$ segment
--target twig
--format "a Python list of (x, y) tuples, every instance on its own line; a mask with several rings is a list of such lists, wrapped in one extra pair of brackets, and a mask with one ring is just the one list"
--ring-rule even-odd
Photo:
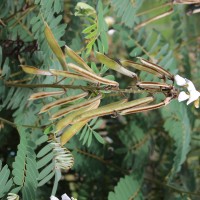
[(10, 121), (3, 118), (0, 118), (0, 122), (1, 121), (5, 123), (10, 125), (15, 128), (17, 127), (16, 124)]
[(147, 50), (135, 40), (133, 39), (129, 36), (129, 39), (133, 40), (137, 47), (138, 47), (152, 60), (154, 60), (149, 53), (150, 52), (145, 51)]
[(187, 191), (180, 189), (174, 187), (174, 186), (167, 184), (164, 183), (159, 181), (159, 180), (154, 179), (146, 176), (146, 177), (143, 178), (147, 181), (154, 182), (155, 184), (164, 186), (169, 188), (170, 189), (171, 189), (178, 193), (181, 193), (194, 196), (200, 196), (200, 193), (196, 193)]
[(23, 15), (20, 17), (24, 17), (27, 13), (28, 15), (29, 11), (31, 11), (35, 9), (36, 7), (36, 5), (31, 5), (27, 8), (25, 9), (27, 10), (22, 10), (24, 11), (20, 10), (18, 11), (8, 17), (9, 18), (4, 19), (4, 23), (7, 23), (14, 17), (18, 14), (19, 14), (19, 13)]
[(97, 160), (103, 163), (104, 164), (109, 165), (114, 168), (121, 172), (126, 174), (127, 172), (128, 174), (128, 171), (123, 169), (112, 163), (111, 162), (111, 161), (104, 160), (104, 159), (100, 157), (90, 153), (84, 151), (76, 148), (75, 150), (80, 153), (87, 156)]
[(0, 121), (2, 121), (2, 122), (7, 124), (15, 128), (18, 128), (16, 127), (20, 126), (28, 128), (39, 129), (43, 129), (45, 128), (36, 126), (28, 125), (19, 125), (12, 122), (6, 119), (0, 117)]
[(173, 8), (172, 8), (166, 12), (159, 15), (151, 18), (147, 20), (136, 26), (134, 30), (137, 30), (144, 26), (145, 26), (150, 23), (157, 20), (167, 16), (171, 14), (173, 12)]
[(167, 2), (169, 3), (163, 4), (161, 5), (148, 10), (146, 10), (137, 14), (136, 16), (138, 16), (138, 17), (142, 15), (144, 15), (156, 10), (169, 6), (172, 6), (172, 2)]
[(3, 83), (9, 87), (13, 87), (30, 88), (60, 88), (67, 89), (65, 88), (72, 89), (80, 89), (84, 91), (97, 91), (95, 90), (101, 91), (105, 91), (105, 90), (110, 92), (125, 93), (144, 93), (147, 91), (138, 89), (134, 90), (133, 88), (127, 89), (120, 89), (117, 87), (111, 87), (111, 89), (104, 87), (93, 86), (71, 85), (65, 85), (47, 84), (17, 84), (7, 81)]

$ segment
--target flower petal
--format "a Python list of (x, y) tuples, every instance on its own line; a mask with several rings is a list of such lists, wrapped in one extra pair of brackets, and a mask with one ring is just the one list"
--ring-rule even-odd
[(187, 105), (188, 105), (199, 98), (200, 94), (197, 90), (194, 90), (190, 91), (190, 96), (188, 102), (187, 100)]
[(187, 88), (189, 92), (194, 91), (196, 91), (196, 89), (193, 83), (191, 83), (193, 82), (185, 78), (187, 84)]
[(177, 85), (182, 86), (186, 85), (187, 83), (185, 79), (185, 78), (182, 77), (178, 75), (175, 75), (175, 80), (177, 84)]
[(52, 195), (50, 198), (50, 200), (60, 200), (58, 198)]
[(186, 100), (189, 99), (190, 96), (188, 95), (183, 91), (181, 92), (180, 92), (178, 97), (178, 101), (181, 102)]
[(69, 197), (66, 193), (61, 196), (62, 200), (71, 200), (71, 198), (69, 198)]

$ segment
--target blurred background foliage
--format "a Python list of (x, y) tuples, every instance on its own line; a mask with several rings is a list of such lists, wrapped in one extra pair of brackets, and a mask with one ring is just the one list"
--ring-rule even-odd
[[(52, 128), (49, 119), (50, 113), (37, 115), (42, 106), (53, 101), (55, 97), (50, 97), (33, 101), (28, 101), (29, 95), (41, 91), (55, 92), (54, 88), (41, 88), (19, 87), (19, 84), (54, 84), (56, 80), (48, 76), (33, 76), (23, 72), (20, 65), (24, 64), (47, 70), (51, 68), (61, 69), (60, 65), (48, 44), (44, 34), (44, 20), (49, 25), (60, 47), (63, 48), (65, 44), (78, 53), (96, 73), (113, 80), (117, 80), (122, 88), (126, 88), (135, 84), (133, 80), (111, 70), (97, 62), (95, 51), (103, 52), (115, 60), (126, 59), (137, 61), (137, 57), (142, 57), (158, 64), (173, 74), (179, 74), (193, 81), (198, 88), (200, 84), (200, 28), (199, 24), (200, 14), (188, 14), (189, 10), (194, 9), (196, 5), (174, 4), (169, 0), (114, 0), (104, 1), (92, 0), (82, 1), (94, 8), (95, 14), (93, 18), (87, 13), (80, 14), (84, 9), (77, 11), (77, 0), (1, 0), (0, 7), (0, 104), (0, 198), (7, 199), (8, 193), (13, 193), (13, 199), (17, 199), (19, 194), (20, 199), (48, 199), (52, 194), (60, 197), (63, 192), (80, 200), (92, 199), (97, 200), (107, 199), (111, 200), (146, 199), (150, 200), (167, 199), (173, 200), (186, 199), (196, 200), (200, 198), (200, 170), (199, 166), (200, 146), (200, 115), (198, 110), (191, 105), (187, 106), (174, 100), (167, 106), (158, 110), (114, 118), (108, 116), (93, 120), (89, 123), (65, 145), (64, 150), (58, 150), (66, 156), (74, 156), (74, 167), (66, 166), (59, 175), (60, 164), (56, 159), (57, 154), (55, 149), (61, 148), (58, 141), (51, 140)], [(155, 77), (145, 72), (137, 72), (142, 81), (159, 81)], [(105, 95), (101, 105), (119, 100), (120, 96)], [(60, 83), (87, 86), (86, 82), (78, 80), (66, 79)], [(146, 23), (151, 18), (168, 12), (172, 7), (173, 11), (165, 17)], [(78, 94), (78, 90), (68, 89), (63, 97)], [(138, 94), (129, 94), (128, 98), (139, 98)], [(93, 29), (87, 30), (91, 25)], [(157, 94), (158, 99), (162, 98)]]

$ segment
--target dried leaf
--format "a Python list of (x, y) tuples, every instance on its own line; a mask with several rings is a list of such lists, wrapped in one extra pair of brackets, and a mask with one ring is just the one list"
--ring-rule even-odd
[(92, 73), (94, 73), (92, 70), (81, 57), (77, 54), (70, 48), (66, 45), (65, 46), (65, 51), (67, 55), (71, 58), (77, 63), (87, 70), (88, 71)]
[(121, 65), (117, 62), (111, 59), (103, 54), (99, 52), (96, 52), (97, 58), (100, 62), (104, 64), (108, 67), (120, 73), (130, 77), (133, 78), (133, 77), (137, 77), (137, 75), (133, 72), (128, 70)]
[(68, 67), (80, 73), (81, 75), (93, 80), (97, 83), (100, 83), (108, 85), (119, 86), (119, 83), (118, 83), (114, 81), (109, 80), (96, 75), (87, 71), (72, 63), (70, 63), (69, 62)]
[(173, 3), (176, 4), (196, 4), (200, 3), (200, 0), (173, 0)]
[(170, 101), (171, 99), (171, 97), (167, 97), (169, 98), (166, 98), (166, 100), (157, 104), (150, 105), (139, 107), (135, 107), (121, 111), (120, 114), (121, 115), (126, 115), (136, 113), (143, 112), (156, 109), (160, 108), (167, 105)]
[(74, 124), (70, 127), (62, 134), (61, 138), (60, 142), (61, 140), (61, 145), (63, 145), (67, 143), (78, 131), (80, 131), (83, 126), (88, 123), (89, 120), (87, 120)]
[(80, 115), (73, 120), (73, 123), (75, 123), (89, 119), (90, 119), (101, 116), (113, 114), (116, 112), (124, 110), (130, 108), (138, 106), (149, 103), (150, 102), (154, 100), (154, 98), (152, 97), (146, 97), (144, 98), (143, 98), (135, 100), (129, 102), (125, 102), (127, 101), (126, 99), (116, 102), (100, 107), (97, 109), (87, 112), (84, 113)]
[(93, 103), (88, 105), (83, 108), (79, 109), (75, 111), (74, 111), (58, 122), (56, 126), (56, 133), (60, 131), (66, 127), (70, 124), (72, 124), (73, 119), (83, 113), (87, 111), (98, 107), (100, 103), (100, 100), (98, 100), (94, 102)]
[(146, 65), (142, 65), (129, 60), (123, 60), (121, 61), (120, 59), (120, 63), (125, 67), (131, 67), (141, 71), (143, 71), (156, 75), (157, 77), (161, 78), (164, 76), (156, 70), (148, 67)]
[(26, 65), (19, 65), (21, 66), (23, 71), (30, 74), (39, 75), (45, 75), (52, 76), (52, 73), (48, 71), (39, 69), (35, 67)]
[(62, 50), (59, 45), (54, 36), (50, 28), (46, 22), (44, 22), (45, 24), (45, 28), (44, 33), (48, 43), (53, 52), (56, 56), (62, 66), (64, 70), (67, 70), (67, 64), (65, 59), (65, 55), (63, 54)]
[(61, 91), (47, 92), (41, 92), (35, 93), (30, 96), (28, 100), (34, 100), (47, 97), (61, 95), (65, 93), (65, 91), (63, 90)]
[(98, 100), (101, 99), (102, 96), (100, 95), (97, 96), (89, 100), (73, 105), (66, 108), (62, 109), (59, 111), (55, 113), (51, 116), (51, 120), (53, 120), (61, 117), (65, 115), (70, 113), (71, 112), (82, 108), (93, 103)]
[[(63, 145), (69, 141), (78, 131), (80, 131), (83, 126), (91, 120), (87, 120), (74, 124), (71, 126), (62, 134), (61, 139), (61, 145)], [(97, 100), (99, 101), (94, 103), (96, 104), (91, 105), (88, 109), (90, 110), (95, 109), (99, 106), (100, 102), (100, 100)]]
[(76, 95), (60, 99), (56, 101), (50, 103), (42, 107), (39, 113), (39, 114), (42, 113), (43, 113), (53, 108), (61, 105), (66, 104), (70, 102), (75, 101), (81, 98), (83, 98), (89, 94), (86, 92), (78, 95)]
[(138, 82), (136, 85), (140, 88), (149, 90), (153, 89), (151, 90), (155, 89), (159, 90), (159, 91), (172, 89), (172, 85), (166, 84), (167, 83), (153, 82)]
[(80, 80), (89, 81), (87, 82), (97, 83), (97, 81), (88, 77), (83, 76), (80, 74), (73, 73), (66, 71), (58, 70), (50, 69), (50, 71), (53, 75), (66, 77), (68, 78), (72, 78)]
[(155, 64), (144, 59), (140, 57), (138, 57), (141, 63), (146, 66), (158, 72), (164, 76), (165, 77), (166, 77), (171, 80), (174, 80), (174, 75), (173, 75), (168, 71), (161, 67)]

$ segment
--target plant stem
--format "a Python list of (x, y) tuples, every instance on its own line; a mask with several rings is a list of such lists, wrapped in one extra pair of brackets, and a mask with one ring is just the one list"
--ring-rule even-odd
[(139, 16), (144, 15), (156, 10), (169, 6), (172, 6), (172, 2), (169, 2), (161, 5), (148, 10), (146, 10), (137, 14), (136, 16)]
[(103, 158), (98, 156), (84, 151), (76, 148), (75, 150), (79, 153), (80, 153), (87, 156), (99, 161), (104, 164), (109, 165), (119, 171), (126, 174), (128, 173), (128, 171), (121, 168), (114, 164), (110, 161), (104, 160)]
[(39, 129), (44, 129), (42, 127), (27, 125), (19, 125), (12, 122), (6, 119), (0, 117), (0, 121), (1, 121), (15, 128), (18, 128), (16, 127), (20, 126), (28, 128)]
[[(180, 194), (181, 192), (181, 194), (185, 194), (195, 196), (200, 196), (200, 193), (196, 193), (182, 190), (174, 187), (174, 186), (161, 182), (158, 180), (145, 176), (144, 178), (147, 182), (148, 181), (152, 182), (158, 185), (161, 185), (167, 187), (172, 190)], [(127, 170), (125, 170), (117, 166), (110, 161), (107, 161), (100, 157), (84, 151), (76, 148), (75, 150), (80, 153), (87, 156), (97, 160), (107, 165), (109, 165), (114, 168), (120, 171), (125, 174), (127, 174), (131, 172)]]
[(200, 196), (200, 193), (196, 193), (183, 190), (176, 188), (174, 186), (161, 182), (160, 181), (146, 176), (146, 177), (143, 178), (147, 181), (154, 182), (155, 184), (164, 186), (169, 188), (170, 189), (171, 189), (176, 192), (178, 193), (190, 195), (195, 196)]
[(10, 125), (15, 128), (17, 127), (15, 123), (14, 125), (14, 123), (3, 118), (0, 118), (0, 122), (1, 121), (5, 123)]
[(67, 89), (65, 88), (72, 89), (80, 89), (84, 91), (96, 91), (94, 90), (103, 91), (113, 92), (122, 93), (143, 93), (147, 91), (136, 89), (131, 88), (129, 89), (120, 89), (116, 87), (112, 87), (111, 85), (111, 89), (104, 87), (93, 86), (71, 85), (66, 85), (48, 84), (18, 84), (10, 82), (4, 82), (6, 86), (11, 87), (31, 88), (58, 88)]
[(134, 39), (129, 36), (129, 39), (133, 40), (137, 47), (139, 47), (149, 58), (153, 61), (154, 60), (151, 55), (150, 55), (148, 51), (145, 51), (147, 50)]
[(4, 19), (4, 23), (8, 23), (9, 21), (13, 19), (13, 17), (17, 16), (16, 15), (20, 13), (21, 15), (22, 13), (21, 17), (24, 17), (26, 15), (31, 11), (36, 8), (36, 5), (31, 5), (27, 8), (25, 9), (27, 10), (22, 10), (24, 11), (20, 10), (18, 11), (8, 17), (9, 18)]

